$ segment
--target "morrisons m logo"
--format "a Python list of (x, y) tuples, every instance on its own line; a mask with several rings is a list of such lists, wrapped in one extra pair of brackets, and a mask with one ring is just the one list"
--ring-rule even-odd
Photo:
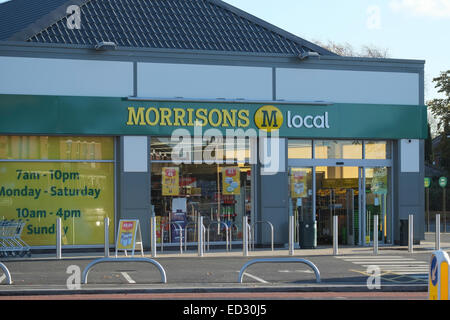
[(277, 108), (273, 106), (267, 105), (262, 107), (257, 110), (254, 117), (255, 125), (260, 129), (269, 132), (273, 130), (278, 130), (281, 126), (283, 122), (283, 116), (281, 111)]

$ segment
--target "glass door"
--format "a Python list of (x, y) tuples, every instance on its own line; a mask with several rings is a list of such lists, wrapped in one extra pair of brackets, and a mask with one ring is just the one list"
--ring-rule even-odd
[(360, 206), (359, 189), (359, 167), (316, 167), (316, 205), (317, 227), (317, 240), (318, 244), (332, 244), (333, 232), (333, 216), (338, 216), (338, 240), (339, 244), (348, 245), (354, 245), (359, 243), (359, 210)]
[(295, 224), (294, 239), (295, 243), (299, 243), (300, 247), (304, 248), (307, 247), (314, 247), (316, 239), (315, 228), (316, 216), (315, 218), (313, 207), (313, 169), (309, 168), (291, 167), (289, 170), (289, 176), (290, 196), (289, 194), (291, 213), (294, 217), (294, 226)]
[(391, 242), (390, 236), (391, 234), (391, 227), (390, 200), (389, 184), (390, 170), (388, 167), (372, 167), (372, 168), (364, 168), (365, 182), (365, 245), (369, 244), (373, 241), (374, 233), (373, 227), (374, 223), (374, 217), (378, 216), (378, 228), (376, 236), (377, 236), (380, 243), (386, 243)]
[[(295, 242), (300, 243), (312, 243), (311, 239), (303, 239), (303, 234), (314, 238), (317, 245), (331, 245), (333, 237), (333, 216), (338, 216), (338, 240), (340, 245), (371, 245), (373, 241), (374, 216), (378, 216), (378, 228), (376, 235), (380, 244), (387, 243), (392, 243), (392, 216), (391, 209), (392, 201), (390, 188), (391, 180), (391, 168), (387, 166), (372, 167), (358, 166), (330, 166), (296, 167), (292, 166), (289, 171), (290, 195), (290, 213), (294, 215), (296, 224)], [(314, 232), (309, 232), (304, 227), (314, 225)]]

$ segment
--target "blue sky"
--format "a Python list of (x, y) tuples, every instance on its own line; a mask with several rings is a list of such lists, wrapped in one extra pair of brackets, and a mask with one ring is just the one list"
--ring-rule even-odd
[(432, 80), (441, 71), (450, 69), (450, 0), (344, 0), (340, 1), (331, 0), (224, 0), (226, 2), (309, 41), (319, 41), (326, 43), (330, 40), (337, 43), (350, 43), (358, 52), (364, 44), (388, 50), (389, 58), (412, 59), (425, 60), (425, 99), (429, 100), (441, 96), (434, 87)]
[(337, 43), (349, 43), (358, 52), (364, 44), (388, 50), (389, 58), (425, 60), (425, 99), (429, 100), (438, 97), (442, 97), (433, 86), (432, 79), (442, 71), (450, 69), (450, 0), (344, 0), (340, 1), (332, 0), (318, 0), (312, 1), (298, 0), (224, 0), (228, 3), (309, 41), (317, 40), (326, 43), (330, 41)]

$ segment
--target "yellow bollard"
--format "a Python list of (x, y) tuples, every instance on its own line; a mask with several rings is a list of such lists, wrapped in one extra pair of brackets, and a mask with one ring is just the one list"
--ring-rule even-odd
[(428, 284), (429, 300), (448, 300), (449, 294), (449, 268), (450, 260), (448, 255), (445, 251), (439, 250), (433, 252), (430, 259), (429, 278)]

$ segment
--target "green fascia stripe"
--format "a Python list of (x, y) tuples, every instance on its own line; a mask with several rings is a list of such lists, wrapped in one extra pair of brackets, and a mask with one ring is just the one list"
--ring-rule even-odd
[[(127, 125), (129, 107), (142, 108), (156, 107), (194, 109), (202, 108), (209, 109), (244, 109), (249, 111), (249, 126), (241, 129), (246, 130), (250, 128), (257, 129), (254, 122), (255, 112), (265, 104), (252, 103), (156, 101), (130, 101), (126, 98), (108, 97), (50, 96), (40, 95), (0, 95), (0, 134), (19, 135), (151, 135), (170, 136), (174, 129), (181, 128), (172, 126)], [(338, 103), (329, 105), (279, 104), (275, 103), (271, 104), (282, 112), (284, 119), (283, 124), (279, 131), (280, 137), (314, 138), (393, 139), (427, 139), (427, 110), (425, 105), (394, 105), (378, 104)], [(299, 115), (303, 117), (307, 115), (318, 116), (328, 114), (329, 128), (287, 128), (287, 118), (288, 110), (293, 115)], [(188, 131), (193, 135), (193, 127), (183, 126)], [(224, 135), (226, 128), (217, 127)], [(205, 126), (203, 132), (211, 127)]]

